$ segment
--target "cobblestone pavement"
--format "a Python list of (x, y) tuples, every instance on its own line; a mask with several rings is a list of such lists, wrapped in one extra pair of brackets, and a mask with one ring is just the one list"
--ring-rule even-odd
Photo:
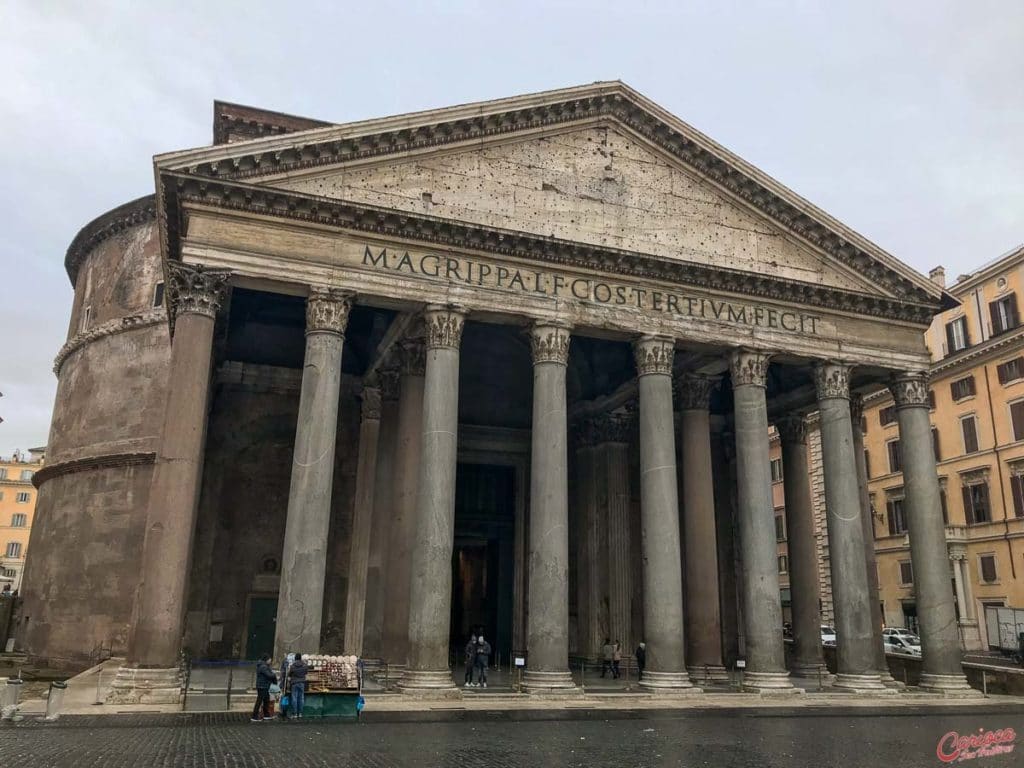
[[(70, 717), (53, 724), (35, 720), (0, 725), (0, 766), (63, 768), (242, 768), (348, 766), (379, 768), (416, 767), (515, 768), (534, 766), (604, 768), (700, 766), (731, 768), (866, 766), (897, 765), (904, 768), (941, 765), (935, 754), (938, 741), (951, 730), (966, 733), (1012, 727), (1024, 736), (1024, 714), (853, 715), (703, 713), (576, 713), (573, 719), (487, 721), (485, 712), (467, 722), (352, 723), (320, 721), (254, 724), (236, 714)], [(1023, 765), (1024, 738), (1018, 738), (1013, 753), (975, 759), (976, 764), (989, 768)]]

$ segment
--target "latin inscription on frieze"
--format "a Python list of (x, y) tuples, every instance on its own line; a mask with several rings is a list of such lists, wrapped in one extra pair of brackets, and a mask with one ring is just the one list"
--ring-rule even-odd
[(569, 299), (599, 305), (625, 307), (653, 313), (662, 313), (681, 318), (690, 317), (812, 335), (818, 335), (820, 318), (816, 315), (686, 294), (678, 291), (660, 290), (623, 281), (523, 268), (459, 256), (415, 253), (404, 250), (372, 247), (365, 245), (361, 263), (367, 267), (461, 284)]

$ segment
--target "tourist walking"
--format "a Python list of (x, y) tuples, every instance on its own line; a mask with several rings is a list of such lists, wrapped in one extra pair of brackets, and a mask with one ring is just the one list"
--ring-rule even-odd
[(261, 722), (271, 717), (269, 704), (270, 700), (270, 686), (278, 682), (277, 676), (271, 668), (269, 655), (264, 654), (257, 664), (256, 681), (257, 700), (254, 706), (251, 721), (256, 722)]
[(642, 680), (644, 670), (646, 662), (646, 646), (645, 642), (640, 642), (635, 652), (635, 656), (638, 669), (638, 680)]
[(604, 678), (606, 674), (612, 675), (613, 647), (610, 638), (606, 638), (602, 650), (602, 668), (601, 677)]
[(612, 654), (612, 674), (614, 679), (618, 679), (620, 676), (620, 666), (622, 655), (621, 650), (621, 646), (618, 640), (613, 641)]
[(464, 652), (465, 669), (464, 682), (464, 686), (472, 686), (473, 672), (475, 665), (477, 641), (477, 636), (474, 631), (465, 647)]
[(478, 638), (475, 660), (477, 672), (477, 686), (487, 688), (487, 669), (489, 662), (489, 657), (492, 651), (490, 644), (485, 639), (482, 633)]
[(289, 698), (290, 704), (290, 708), (296, 718), (301, 718), (303, 713), (305, 688), (308, 666), (300, 653), (295, 653), (295, 659), (289, 668), (290, 690)]

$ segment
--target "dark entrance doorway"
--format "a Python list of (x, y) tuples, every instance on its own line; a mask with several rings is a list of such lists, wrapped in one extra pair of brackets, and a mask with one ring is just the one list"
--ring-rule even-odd
[(276, 625), (277, 606), (278, 600), (274, 597), (258, 597), (252, 596), (250, 600), (249, 611), (249, 619), (247, 631), (246, 654), (247, 659), (259, 659), (264, 653), (271, 654), (273, 649)]
[(506, 658), (511, 647), (512, 633), (514, 570), (514, 467), (460, 462), (457, 469), (454, 549), (452, 563), (453, 582), (450, 640), (456, 665), (461, 664), (463, 649), (471, 633), (483, 631), (494, 653)]

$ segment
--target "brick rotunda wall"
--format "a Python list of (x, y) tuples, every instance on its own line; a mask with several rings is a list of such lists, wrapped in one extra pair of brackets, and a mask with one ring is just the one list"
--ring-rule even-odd
[(67, 342), (54, 360), (58, 386), (47, 450), (47, 465), (34, 476), (39, 492), (24, 581), (24, 607), (16, 635), (18, 647), (34, 657), (67, 667), (82, 667), (102, 653), (124, 654), (139, 574), (147, 498), (162, 413), (169, 359), (168, 331), (163, 306), (154, 306), (156, 284), (163, 281), (152, 196), (121, 206), (90, 223), (80, 232), (68, 251), (66, 266), (75, 291)]

